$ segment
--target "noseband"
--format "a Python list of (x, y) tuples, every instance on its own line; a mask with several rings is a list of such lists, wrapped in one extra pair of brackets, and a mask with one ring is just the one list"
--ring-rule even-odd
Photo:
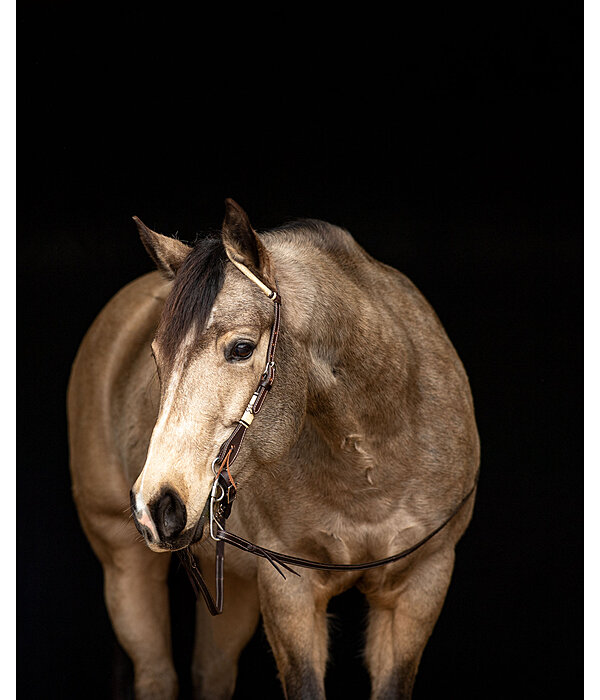
[(274, 317), (266, 357), (266, 363), (257, 387), (236, 427), (228, 438), (222, 444), (212, 466), (215, 478), (204, 516), (208, 515), (211, 538), (216, 541), (215, 580), (216, 595), (214, 600), (203, 578), (194, 556), (188, 547), (178, 551), (196, 594), (201, 593), (211, 614), (217, 615), (223, 612), (224, 566), (224, 544), (228, 543), (244, 551), (266, 559), (285, 580), (284, 569), (295, 575), (300, 576), (289, 564), (302, 568), (336, 571), (353, 571), (370, 569), (398, 561), (408, 556), (421, 547), (438, 533), (458, 514), (475, 490), (479, 472), (471, 489), (443, 522), (414, 545), (390, 557), (361, 564), (332, 564), (313, 561), (276, 552), (256, 545), (226, 530), (225, 523), (231, 512), (237, 489), (230, 469), (238, 454), (247, 431), (262, 407), (265, 399), (273, 384), (275, 376), (275, 352), (279, 333), (281, 298), (277, 290), (272, 290), (244, 265), (238, 262), (227, 251), (228, 259), (274, 303)]

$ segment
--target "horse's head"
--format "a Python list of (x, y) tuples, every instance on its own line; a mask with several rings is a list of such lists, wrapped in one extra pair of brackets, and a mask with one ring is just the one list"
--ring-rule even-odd
[[(173, 281), (152, 346), (160, 383), (160, 407), (143, 468), (132, 489), (131, 498), (134, 518), (148, 545), (157, 551), (184, 547), (202, 536), (208, 499), (214, 479), (212, 464), (221, 446), (241, 418), (263, 372), (273, 320), (273, 303), (229, 261), (240, 262), (268, 286), (276, 288), (274, 264), (263, 242), (253, 230), (245, 212), (233, 200), (227, 200), (221, 236), (201, 240), (192, 248), (177, 240), (160, 235), (137, 221), (142, 241), (161, 272)], [(262, 412), (246, 436), (232, 476), (239, 489), (243, 488), (258, 470), (267, 468), (285, 454), (298, 435), (304, 415), (306, 396), (303, 367), (296, 364), (292, 371), (284, 357), (295, 354), (283, 332), (277, 351), (278, 369), (275, 386)]]

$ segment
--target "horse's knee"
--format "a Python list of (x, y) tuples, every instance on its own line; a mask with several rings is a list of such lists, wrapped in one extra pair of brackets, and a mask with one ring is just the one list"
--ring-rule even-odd
[(327, 634), (325, 613), (315, 617), (308, 615), (303, 618), (280, 620), (274, 623), (265, 617), (265, 631), (276, 661), (280, 679), (284, 687), (288, 700), (292, 698), (324, 698), (324, 681), (327, 658)]
[(216, 664), (209, 666), (204, 665), (200, 666), (195, 663), (192, 667), (192, 674), (193, 696), (194, 700), (229, 700), (233, 695), (235, 689), (237, 674), (237, 666), (224, 665)]
[(318, 700), (325, 697), (323, 683), (323, 679), (318, 677), (316, 670), (310, 660), (306, 659), (300, 661), (295, 660), (290, 663), (284, 677), (281, 679), (284, 687), (287, 700)]
[(411, 697), (417, 670), (417, 664), (398, 668), (380, 683), (373, 687), (371, 700), (410, 700)]
[(168, 662), (164, 666), (156, 665), (152, 667), (136, 667), (135, 672), (135, 696), (136, 700), (175, 700), (178, 695), (178, 680), (175, 672), (172, 666)]

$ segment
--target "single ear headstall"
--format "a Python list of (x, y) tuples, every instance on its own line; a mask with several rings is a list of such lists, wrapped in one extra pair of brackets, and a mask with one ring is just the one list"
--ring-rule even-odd
[(229, 437), (221, 446), (212, 466), (215, 477), (210, 497), (202, 517), (208, 518), (211, 537), (216, 543), (215, 578), (215, 600), (211, 594), (193, 555), (188, 547), (178, 552), (196, 594), (201, 593), (211, 614), (218, 615), (223, 612), (224, 568), (224, 544), (228, 543), (244, 551), (266, 559), (285, 580), (284, 569), (296, 576), (300, 576), (289, 564), (302, 568), (336, 571), (352, 571), (369, 569), (395, 562), (408, 556), (421, 547), (445, 527), (459, 512), (474, 492), (477, 484), (479, 472), (471, 489), (443, 522), (414, 545), (390, 557), (361, 564), (333, 564), (318, 562), (276, 552), (256, 545), (226, 530), (225, 523), (230, 514), (237, 489), (230, 468), (237, 457), (246, 433), (262, 406), (275, 378), (275, 351), (279, 332), (281, 299), (278, 291), (272, 290), (245, 266), (234, 259), (227, 253), (229, 260), (274, 302), (274, 318), (267, 350), (266, 364), (257, 387), (237, 425)]

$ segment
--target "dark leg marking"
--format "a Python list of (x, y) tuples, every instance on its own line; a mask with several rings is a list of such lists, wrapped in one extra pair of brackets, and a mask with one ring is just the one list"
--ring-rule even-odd
[(285, 679), (285, 687), (287, 700), (317, 700), (325, 698), (323, 683), (319, 681), (315, 672), (311, 665), (307, 662), (301, 663), (293, 663), (286, 674)]

